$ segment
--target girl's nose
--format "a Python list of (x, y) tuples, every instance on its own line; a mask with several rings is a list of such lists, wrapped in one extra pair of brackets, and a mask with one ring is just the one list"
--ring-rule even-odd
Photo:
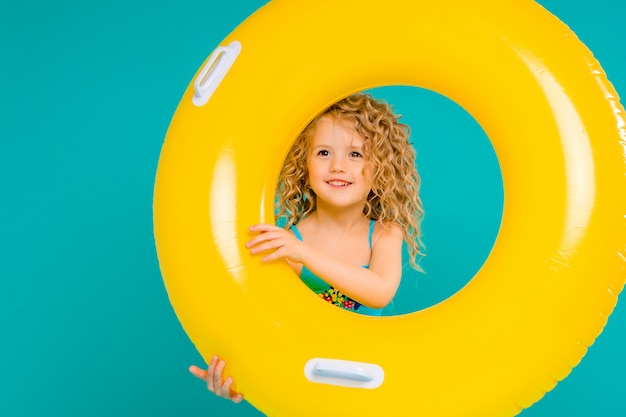
[(344, 167), (346, 166), (344, 158), (334, 156), (331, 160), (331, 164), (330, 168), (331, 172), (345, 172), (346, 168)]

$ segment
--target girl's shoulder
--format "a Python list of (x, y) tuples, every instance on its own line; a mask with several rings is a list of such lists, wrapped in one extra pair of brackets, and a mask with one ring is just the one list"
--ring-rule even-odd
[(401, 240), (403, 239), (403, 232), (401, 227), (398, 223), (394, 222), (385, 222), (375, 221), (373, 226), (372, 239), (372, 247), (376, 246), (377, 243), (386, 241)]

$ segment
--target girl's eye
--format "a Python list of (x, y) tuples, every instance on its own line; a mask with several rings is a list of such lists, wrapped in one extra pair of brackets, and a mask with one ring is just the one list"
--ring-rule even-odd
[(354, 151), (350, 153), (350, 155), (351, 157), (360, 158), (363, 156), (360, 152)]
[(318, 150), (318, 155), (321, 156), (327, 156), (329, 155), (329, 151), (325, 150), (320, 150), (319, 152)]

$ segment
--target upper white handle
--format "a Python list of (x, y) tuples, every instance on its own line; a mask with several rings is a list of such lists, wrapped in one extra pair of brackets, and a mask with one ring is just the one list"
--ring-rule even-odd
[(241, 43), (238, 41), (232, 41), (229, 45), (219, 47), (213, 52), (204, 66), (194, 81), (194, 94), (192, 101), (194, 105), (199, 106), (206, 104), (231, 67), (241, 51)]

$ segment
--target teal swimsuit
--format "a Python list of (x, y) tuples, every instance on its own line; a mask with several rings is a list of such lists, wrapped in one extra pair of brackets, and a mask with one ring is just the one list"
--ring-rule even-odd
[[(335, 289), (308, 269), (303, 264), (300, 278), (310, 289), (327, 301), (335, 305), (344, 309), (367, 315), (378, 316), (382, 316), (382, 309), (376, 309), (365, 306), (356, 301), (339, 291)], [(372, 247), (372, 237), (375, 221), (371, 219), (368, 239), (370, 251)], [(291, 229), (296, 237), (301, 241), (303, 240), (299, 231), (294, 224)], [(366, 264), (363, 268), (369, 268)]]

